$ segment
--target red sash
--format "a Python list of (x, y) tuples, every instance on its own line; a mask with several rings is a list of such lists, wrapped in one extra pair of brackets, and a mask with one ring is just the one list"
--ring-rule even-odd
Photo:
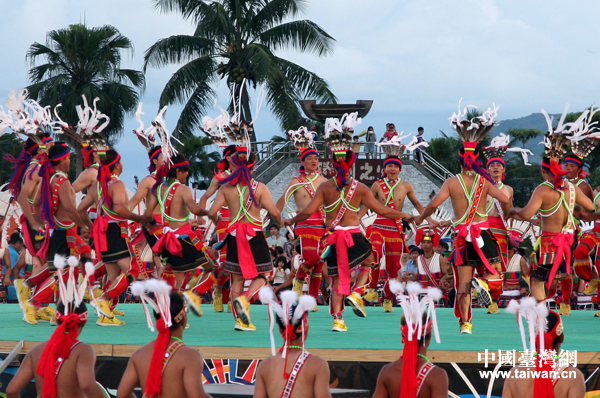
[[(63, 358), (57, 358), (57, 360), (55, 364), (55, 378), (57, 378), (60, 371), (64, 363), (64, 362)], [(69, 351), (72, 351), (74, 347), (78, 345), (78, 344), (82, 342), (78, 340), (75, 340), (72, 345)]]
[[(378, 181), (383, 192), (385, 196), (385, 200), (388, 207), (394, 210), (396, 210), (396, 206), (394, 201), (393, 198), (393, 192), (391, 192), (389, 188), (384, 179), (381, 179)], [(401, 234), (403, 233), (403, 227), (402, 220), (400, 219), (394, 219), (394, 221), (398, 229)], [(390, 195), (392, 196), (390, 199)]]
[(281, 398), (287, 398), (291, 397), (295, 384), (297, 378), (306, 360), (310, 355), (308, 352), (304, 351), (298, 357), (290, 373), (287, 381), (281, 396)]
[[(435, 288), (439, 288), (439, 284), (437, 280), (433, 276), (430, 270), (428, 265), (425, 260), (424, 255), (420, 255), (419, 258), (418, 258), (430, 281), (432, 282)], [(436, 255), (432, 256), (432, 261), (435, 256)]]
[(178, 238), (179, 235), (188, 235), (192, 243), (197, 250), (202, 250), (205, 248), (202, 242), (202, 236), (198, 234), (198, 232), (193, 230), (190, 224), (186, 224), (176, 230), (170, 229), (161, 235), (159, 239), (151, 249), (156, 253), (162, 253), (165, 249), (170, 253), (180, 257), (182, 257), (182, 245)]
[(430, 362), (426, 362), (420, 370), (418, 374), (417, 375), (417, 392), (416, 396), (418, 396), (421, 388), (425, 379), (430, 371), (436, 366)]
[(20, 219), (21, 229), (25, 245), (33, 257), (37, 257), (40, 259), (45, 259), (46, 257), (49, 246), (49, 236), (50, 230), (49, 225), (45, 222), (44, 229), (44, 237), (43, 241), (42, 246), (39, 250), (35, 251), (34, 244), (35, 236), (31, 236), (29, 224), (26, 218), (25, 214), (21, 214)]

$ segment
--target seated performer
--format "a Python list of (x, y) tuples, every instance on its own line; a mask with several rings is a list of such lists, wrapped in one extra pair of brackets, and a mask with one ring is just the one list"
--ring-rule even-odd
[[(282, 212), (285, 207), (289, 214), (295, 213), (288, 205), (292, 195), (297, 209), (303, 209), (314, 196), (319, 185), (328, 180), (319, 173), (319, 153), (314, 147), (312, 135), (304, 126), (298, 130), (287, 132), (299, 152), (301, 164), (298, 176), (292, 178), (282, 196), (277, 202), (277, 208)], [(315, 298), (319, 295), (322, 278), (322, 272), (323, 262), (319, 255), (320, 240), (325, 232), (324, 220), (326, 215), (320, 207), (317, 212), (304, 221), (295, 226), (294, 232), (300, 239), (303, 260), (293, 281), (293, 290), (300, 294), (307, 276), (310, 276), (309, 285), (309, 294)]]
[(213, 264), (204, 245), (201, 231), (193, 229), (189, 221), (192, 213), (203, 217), (207, 212), (195, 203), (190, 187), (186, 185), (189, 173), (189, 162), (182, 154), (165, 159), (165, 164), (158, 170), (156, 183), (152, 190), (154, 193), (151, 197), (144, 216), (150, 219), (155, 208), (159, 206), (165, 231), (161, 231), (160, 238), (153, 247), (153, 251), (166, 259), (166, 264), (173, 270), (175, 277), (175, 289), (180, 292), (185, 288), (184, 284), (188, 272), (200, 267), (203, 269), (203, 275), (193, 289), (184, 292), (183, 296), (194, 313), (199, 316), (203, 314), (200, 306), (202, 295), (212, 287), (215, 278), (212, 272)]
[(128, 199), (125, 184), (118, 178), (123, 170), (123, 164), (119, 153), (112, 149), (99, 152), (101, 163), (97, 184), (91, 186), (86, 197), (82, 200), (78, 207), (79, 214), (85, 220), (89, 220), (87, 209), (95, 204), (98, 209), (98, 215), (93, 225), (91, 236), (94, 240), (96, 255), (105, 263), (108, 281), (104, 288), (104, 292), (98, 300), (92, 302), (101, 314), (96, 324), (100, 326), (122, 326), (126, 323), (116, 319), (113, 310), (118, 303), (119, 296), (126, 290), (129, 285), (128, 275), (131, 270), (132, 251), (128, 233), (128, 219), (142, 224), (146, 219), (130, 211), (128, 204)]
[[(427, 206), (420, 217), (415, 217), (415, 223), (420, 224), (423, 218), (431, 215), (447, 198), (451, 198), (454, 214), (453, 224), (455, 229), (453, 246), (454, 250), (450, 260), (453, 264), (455, 285), (457, 293), (455, 304), (455, 316), (459, 319), (460, 333), (472, 334), (471, 311), (471, 286), (477, 291), (481, 303), (487, 307), (492, 303), (485, 279), (498, 279), (502, 270), (501, 261), (498, 245), (489, 229), (487, 218), (485, 198), (489, 195), (496, 199), (508, 210), (509, 200), (497, 187), (482, 165), (476, 148), (479, 140), (483, 139), (494, 125), (495, 110), (488, 110), (484, 115), (484, 121), (477, 120), (479, 129), (471, 129), (471, 120), (461, 120), (462, 113), (453, 115), (452, 122), (465, 146), (459, 150), (460, 174), (446, 180), (438, 193)], [(473, 278), (475, 267), (482, 279)]]
[[(393, 295), (389, 289), (389, 282), (398, 278), (399, 274), (401, 256), (406, 251), (406, 235), (405, 228), (401, 220), (388, 218), (378, 215), (373, 224), (369, 238), (374, 251), (375, 263), (372, 267), (372, 278), (369, 291), (364, 297), (369, 301), (375, 301), (379, 298), (376, 292), (379, 276), (379, 266), (385, 253), (387, 280), (384, 286), (384, 299), (383, 304), (384, 312), (393, 312)], [(417, 198), (413, 187), (409, 182), (401, 180), (400, 175), (403, 165), (401, 159), (406, 149), (415, 150), (419, 146), (411, 145), (404, 145), (400, 142), (403, 137), (394, 137), (389, 141), (377, 144), (387, 156), (384, 161), (383, 178), (372, 185), (371, 191), (381, 204), (395, 210), (402, 211), (405, 200), (407, 197), (418, 212), (423, 212), (423, 207)], [(360, 220), (366, 214), (367, 208), (363, 206), (358, 216)], [(429, 219), (430, 224), (434, 221)]]
[[(209, 211), (209, 217), (214, 219), (223, 206), (227, 206), (234, 217), (230, 219), (226, 238), (214, 247), (220, 251), (222, 244), (227, 244), (227, 253), (225, 265), (225, 271), (230, 273), (231, 297), (233, 301), (233, 314), (236, 320), (235, 330), (242, 331), (253, 331), (257, 328), (251, 323), (250, 308), (250, 301), (260, 288), (266, 285), (272, 272), (273, 266), (263, 230), (260, 209), (266, 209), (275, 223), (281, 226), (281, 215), (274, 203), (268, 188), (263, 184), (252, 178), (252, 171), (257, 158), (254, 153), (247, 153), (250, 148), (247, 130), (253, 128), (244, 124), (239, 126), (232, 124), (230, 130), (232, 140), (236, 141), (236, 153), (230, 158), (235, 167), (235, 171), (219, 181), (220, 186), (216, 197)], [(245, 292), (244, 289), (245, 281), (251, 281)]]
[[(229, 277), (224, 268), (226, 257), (227, 248), (225, 244), (219, 252), (219, 258), (215, 265), (214, 273), (216, 278), (213, 288), (212, 299), (213, 297), (213, 309), (217, 312), (224, 312), (222, 289)], [(223, 157), (217, 166), (218, 171), (217, 175), (222, 179), (225, 178), (235, 170), (235, 167), (231, 161), (231, 157), (236, 151), (235, 145), (224, 146), (223, 153)], [(222, 241), (227, 235), (226, 230), (229, 223), (230, 212), (228, 207), (224, 206), (218, 214), (220, 218), (216, 225), (216, 229), (217, 241)], [(198, 204), (202, 208), (207, 208), (207, 200), (216, 193), (219, 187), (218, 178), (213, 177), (207, 190), (200, 199)], [(199, 222), (203, 225), (204, 219), (200, 217)]]
[(421, 244), (423, 252), (418, 258), (417, 263), (419, 276), (418, 279), (423, 288), (430, 287), (440, 288), (440, 282), (442, 278), (447, 275), (448, 266), (444, 257), (439, 254), (433, 252), (433, 233), (426, 233), (423, 237)]
[[(568, 363), (562, 363), (557, 354), (561, 352), (560, 348), (565, 339), (563, 323), (558, 313), (540, 307), (545, 305), (541, 302), (536, 310), (536, 320), (541, 317), (546, 330), (542, 331), (536, 330), (535, 345), (531, 350), (537, 353), (535, 357), (535, 368), (521, 365), (512, 368), (504, 383), (502, 395), (503, 398), (567, 398), (584, 397), (586, 389), (584, 376), (580, 370)], [(549, 377), (531, 378), (535, 371), (538, 375), (546, 373)], [(521, 301), (520, 309), (524, 309), (524, 301)], [(512, 303), (508, 310), (514, 311)], [(546, 359), (540, 353), (544, 352)], [(551, 354), (548, 359), (547, 353)], [(536, 322), (536, 329), (539, 322)]]
[[(154, 301), (144, 294), (154, 311), (158, 335), (156, 339), (140, 348), (131, 356), (126, 369), (121, 379), (117, 392), (117, 398), (129, 398), (136, 397), (133, 391), (139, 385), (144, 393), (143, 397), (152, 398), (211, 398), (204, 391), (202, 384), (202, 375), (204, 364), (202, 356), (197, 350), (187, 346), (183, 341), (183, 333), (187, 323), (187, 309), (181, 296), (177, 293), (168, 293), (170, 287), (163, 280), (158, 290), (148, 289), (148, 282), (152, 281), (157, 286), (159, 281), (148, 280), (145, 288), (142, 282), (135, 282), (131, 287), (138, 295), (146, 289), (161, 298)], [(141, 292), (137, 289), (139, 283)]]
[(330, 398), (329, 384), (330, 372), (327, 361), (315, 355), (312, 355), (305, 350), (305, 343), (309, 329), (308, 313), (316, 307), (316, 300), (310, 295), (302, 296), (299, 301), (296, 291), (281, 292), (281, 306), (276, 302), (273, 292), (270, 287), (263, 287), (260, 292), (260, 298), (263, 304), (269, 304), (269, 311), (272, 311), (284, 341), (281, 352), (277, 352), (274, 343), (273, 332), (271, 328), (272, 355), (261, 362), (257, 368), (254, 398), (282, 397), (287, 398)]
[(521, 280), (525, 280), (530, 277), (526, 259), (519, 253), (518, 248), (513, 247), (511, 243), (509, 246), (509, 252), (508, 265), (504, 274), (502, 293), (497, 301), (500, 308), (506, 307), (511, 300), (518, 300), (522, 298), (524, 289), (521, 284)]
[[(427, 350), (431, 340), (433, 328), (437, 329), (437, 325), (433, 325), (432, 319), (425, 313), (414, 314), (408, 311), (402, 314), (401, 323), (402, 342), (404, 343), (403, 354), (398, 360), (384, 366), (379, 373), (373, 398), (444, 398), (448, 397), (448, 376), (445, 370), (432, 364), (427, 357)], [(424, 293), (414, 281), (407, 288), (406, 301), (418, 300), (417, 292)], [(433, 299), (441, 297), (441, 292), (435, 288), (435, 292), (431, 292)], [(438, 330), (435, 330), (436, 338), (439, 342)], [(394, 286), (390, 289), (397, 292), (398, 288)], [(429, 307), (435, 312), (435, 304)], [(407, 321), (407, 317), (411, 319), (410, 326)], [(421, 338), (417, 337), (421, 329)]]
[[(61, 301), (57, 306), (56, 315), (58, 326), (49, 340), (35, 346), (26, 356), (13, 379), (6, 389), (6, 396), (10, 398), (17, 398), (21, 396), (21, 391), (35, 378), (37, 396), (47, 398), (77, 398), (81, 397), (96, 398), (103, 398), (108, 395), (95, 379), (96, 353), (91, 345), (81, 342), (78, 338), (89, 317), (86, 305), (83, 301), (83, 295), (79, 296), (79, 288), (75, 277), (68, 279), (66, 286), (72, 289), (59, 289)], [(94, 267), (90, 267), (86, 272), (81, 292), (87, 288), (87, 280)], [(55, 264), (61, 268), (65, 265)], [(61, 261), (66, 262), (66, 258)]]
[[(323, 239), (325, 250), (322, 256), (326, 260), (328, 275), (331, 279), (330, 313), (334, 318), (332, 331), (343, 332), (348, 330), (342, 315), (345, 301), (352, 307), (355, 314), (360, 317), (367, 317), (362, 296), (368, 284), (372, 265), (374, 261), (370, 244), (360, 231), (358, 213), (362, 204), (386, 218), (412, 220), (411, 216), (383, 205), (377, 201), (367, 187), (351, 176), (351, 169), (356, 159), (354, 153), (349, 149), (351, 138), (357, 121), (355, 113), (347, 117), (342, 124), (336, 119), (328, 119), (326, 125), (326, 138), (332, 152), (332, 163), (337, 172), (335, 177), (319, 185), (314, 197), (307, 206), (294, 217), (285, 221), (287, 226), (307, 219), (322, 206), (326, 214), (326, 225), (328, 230)], [(351, 290), (351, 279), (355, 275), (354, 289)]]
[(561, 167), (561, 160), (565, 152), (565, 137), (569, 137), (570, 131), (560, 124), (556, 129), (552, 129), (552, 125), (548, 116), (549, 131), (546, 135), (545, 142), (546, 148), (544, 157), (541, 164), (541, 173), (545, 182), (539, 185), (533, 193), (528, 204), (523, 208), (511, 208), (509, 215), (517, 219), (528, 220), (539, 211), (541, 221), (540, 226), (542, 232), (535, 247), (535, 256), (530, 270), (531, 280), (531, 295), (539, 301), (546, 300), (548, 292), (555, 290), (557, 281), (565, 278), (571, 274), (572, 246), (574, 242), (576, 229), (576, 221), (573, 214), (576, 203), (589, 212), (594, 212), (594, 203), (575, 185), (563, 179), (566, 174)]

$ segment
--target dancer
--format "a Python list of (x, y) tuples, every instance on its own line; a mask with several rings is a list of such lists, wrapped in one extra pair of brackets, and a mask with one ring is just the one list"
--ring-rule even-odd
[[(557, 312), (546, 310), (544, 302), (536, 304), (534, 299), (525, 299), (520, 302), (512, 301), (506, 312), (516, 313), (523, 323), (523, 318), (529, 322), (532, 330), (536, 333), (534, 346), (529, 347), (529, 352), (536, 352), (535, 361), (535, 369), (529, 366), (517, 366), (512, 368), (504, 383), (502, 395), (503, 398), (559, 398), (584, 397), (586, 389), (584, 377), (580, 370), (567, 361), (562, 360), (557, 353), (563, 353), (560, 349), (565, 339), (564, 329), (561, 317)], [(525, 328), (520, 328), (525, 351), (527, 350), (526, 343)], [(545, 325), (545, 330), (540, 330), (538, 325)], [(530, 377), (534, 373), (539, 376), (534, 378)]]
[[(401, 294), (400, 301), (404, 310), (401, 320), (401, 331), (404, 345), (402, 358), (384, 366), (379, 373), (373, 398), (393, 398), (397, 397), (408, 398), (448, 398), (448, 376), (445, 370), (431, 363), (426, 356), (433, 332), (438, 344), (440, 342), (437, 324), (433, 322), (436, 318), (431, 316), (431, 311), (435, 311), (435, 302), (441, 298), (442, 294), (437, 288), (424, 290), (416, 283), (412, 282), (407, 285), (406, 294)], [(392, 280), (392, 292), (399, 293), (403, 290), (400, 283)], [(418, 294), (426, 293), (419, 306)], [(427, 307), (427, 312), (422, 311)]]
[[(319, 153), (314, 147), (313, 136), (305, 126), (296, 131), (289, 131), (288, 135), (298, 150), (301, 163), (298, 176), (292, 178), (288, 184), (283, 194), (277, 202), (277, 207), (281, 212), (284, 208), (291, 214), (295, 213), (288, 205), (292, 195), (297, 209), (304, 209), (315, 195), (317, 187), (328, 180), (319, 173)], [(301, 294), (306, 277), (310, 276), (308, 295), (318, 299), (322, 278), (322, 272), (323, 262), (319, 256), (320, 241), (325, 232), (325, 212), (321, 207), (306, 220), (296, 225), (293, 232), (300, 238), (300, 242), (302, 254), (302, 261), (293, 281), (293, 290)]]
[(423, 252), (418, 258), (417, 262), (418, 270), (418, 279), (423, 288), (430, 287), (440, 288), (440, 282), (442, 278), (448, 274), (448, 265), (445, 258), (441, 255), (434, 252), (434, 244), (433, 242), (434, 232), (424, 234), (421, 244)]
[[(397, 279), (400, 268), (400, 259), (403, 253), (407, 251), (406, 244), (406, 229), (401, 220), (397, 219), (391, 219), (378, 215), (373, 224), (369, 238), (374, 251), (375, 262), (372, 266), (370, 288), (364, 298), (369, 301), (375, 301), (379, 298), (376, 289), (379, 277), (379, 269), (385, 250), (387, 281), (384, 287), (384, 297), (383, 306), (384, 312), (393, 312), (393, 300), (394, 296), (389, 289), (389, 281)], [(403, 145), (400, 141), (408, 136), (395, 136), (391, 140), (377, 144), (387, 156), (384, 161), (383, 178), (372, 185), (371, 191), (381, 204), (395, 210), (402, 211), (405, 199), (409, 199), (418, 212), (423, 212), (423, 207), (417, 198), (412, 185), (398, 177), (403, 165), (401, 159), (405, 150), (414, 150), (422, 145), (411, 144)], [(367, 212), (367, 208), (363, 207), (357, 216), (360, 220)], [(427, 220), (433, 224), (432, 219)]]
[[(511, 208), (509, 216), (517, 219), (528, 220), (539, 211), (541, 218), (541, 229), (542, 233), (535, 247), (536, 254), (533, 261), (530, 273), (531, 277), (531, 295), (539, 301), (545, 300), (549, 292), (554, 290), (558, 279), (563, 279), (570, 275), (571, 257), (571, 247), (574, 243), (576, 223), (573, 213), (576, 203), (589, 212), (594, 212), (594, 204), (578, 187), (564, 179), (566, 172), (561, 169), (561, 160), (568, 149), (571, 133), (563, 123), (566, 112), (561, 118), (556, 129), (553, 129), (551, 119), (547, 116), (549, 127), (549, 131), (544, 138), (545, 154), (541, 166), (541, 172), (544, 182), (536, 188), (527, 205), (523, 208)], [(542, 113), (547, 114), (543, 109)]]
[(118, 177), (123, 171), (123, 165), (120, 154), (114, 150), (110, 149), (105, 152), (99, 151), (101, 167), (96, 185), (90, 187), (88, 194), (81, 202), (78, 207), (78, 211), (83, 220), (89, 221), (88, 208), (95, 204), (98, 209), (98, 216), (94, 222), (91, 235), (94, 240), (96, 254), (105, 264), (108, 280), (104, 288), (104, 293), (93, 304), (101, 314), (96, 324), (100, 326), (122, 326), (126, 323), (116, 319), (113, 310), (118, 303), (118, 298), (129, 286), (128, 276), (131, 271), (132, 255), (131, 244), (129, 240), (127, 220), (141, 223), (145, 223), (145, 218), (134, 213), (128, 208), (128, 199), (125, 185)]
[[(92, 346), (77, 339), (88, 319), (88, 312), (81, 293), (87, 289), (87, 280), (93, 272), (93, 268), (91, 264), (86, 265), (86, 274), (80, 287), (73, 271), (66, 271), (64, 275), (61, 270), (66, 269), (66, 258), (62, 258), (56, 265), (59, 270), (59, 276), (61, 285), (59, 292), (61, 300), (57, 307), (56, 315), (58, 326), (48, 341), (36, 345), (25, 357), (19, 369), (6, 389), (6, 396), (10, 398), (17, 398), (21, 396), (21, 392), (34, 378), (38, 397), (76, 397), (103, 398), (108, 395), (95, 379), (96, 354)], [(78, 261), (69, 259), (69, 267), (73, 268), (78, 265)], [(68, 283), (61, 283), (65, 276)]]
[[(350, 147), (354, 128), (360, 121), (356, 113), (345, 115), (342, 121), (327, 118), (325, 130), (326, 138), (332, 153), (332, 163), (337, 172), (335, 177), (321, 184), (309, 204), (294, 217), (284, 221), (287, 226), (306, 220), (322, 206), (326, 214), (327, 233), (322, 237), (327, 246), (322, 257), (326, 260), (328, 274), (331, 278), (330, 313), (334, 318), (332, 331), (343, 332), (348, 330), (343, 318), (344, 302), (351, 306), (358, 317), (367, 317), (362, 297), (369, 282), (370, 270), (374, 260), (370, 244), (360, 231), (358, 214), (361, 204), (381, 215), (394, 219), (412, 220), (411, 216), (385, 206), (375, 199), (369, 189), (351, 176), (351, 170), (356, 158)], [(351, 276), (357, 276), (351, 292)]]
[[(482, 166), (476, 149), (478, 142), (486, 136), (494, 125), (494, 119), (498, 108), (489, 109), (476, 120), (460, 120), (467, 112), (466, 108), (461, 111), (459, 103), (459, 113), (452, 116), (451, 121), (464, 144), (459, 153), (460, 173), (456, 176), (446, 180), (438, 193), (427, 206), (420, 217), (415, 217), (415, 222), (418, 226), (424, 217), (430, 216), (447, 198), (451, 199), (455, 217), (453, 221), (455, 232), (453, 244), (454, 248), (450, 261), (453, 262), (455, 287), (457, 292), (454, 309), (460, 325), (460, 333), (472, 334), (471, 311), (471, 287), (475, 288), (483, 305), (487, 306), (491, 305), (491, 298), (485, 283), (474, 277), (474, 269), (478, 268), (478, 273), (484, 279), (498, 279), (502, 270), (500, 255), (497, 244), (490, 230), (487, 220), (485, 199), (489, 195), (498, 200), (505, 210), (508, 210), (509, 200), (499, 189), (494, 186), (494, 182)], [(477, 127), (471, 128), (474, 122)]]
[[(131, 287), (132, 293), (142, 297), (144, 308), (147, 302), (151, 305), (158, 333), (157, 338), (139, 349), (131, 356), (118, 388), (117, 393), (117, 398), (129, 398), (135, 396), (134, 389), (139, 385), (144, 393), (144, 397), (153, 398), (163, 397), (178, 398), (188, 397), (201, 398), (211, 398), (205, 392), (202, 385), (202, 375), (204, 364), (202, 356), (197, 350), (187, 346), (183, 341), (183, 333), (187, 323), (187, 308), (181, 296), (177, 293), (169, 292), (171, 288), (165, 281), (148, 280), (144, 282), (135, 282)], [(147, 308), (145, 309), (147, 320), (151, 330), (155, 331)], [(148, 293), (153, 293), (154, 299), (149, 298)]]
[(175, 290), (180, 292), (184, 290), (185, 279), (189, 272), (198, 268), (203, 268), (202, 276), (196, 285), (190, 290), (183, 292), (183, 297), (196, 316), (202, 316), (201, 298), (212, 286), (215, 279), (214, 275), (211, 271), (214, 267), (203, 241), (202, 231), (193, 229), (189, 221), (191, 214), (201, 216), (208, 215), (207, 211), (199, 207), (195, 202), (190, 188), (186, 185), (189, 173), (189, 161), (181, 153), (174, 156), (165, 156), (165, 164), (158, 170), (156, 183), (152, 190), (154, 193), (151, 197), (145, 213), (145, 218), (150, 218), (155, 208), (159, 206), (163, 224), (165, 228), (159, 239), (153, 247), (153, 251), (165, 259), (166, 263), (175, 275)]
[(274, 321), (270, 330), (272, 355), (261, 362), (257, 368), (254, 398), (280, 397), (289, 398), (301, 397), (330, 398), (329, 384), (330, 372), (327, 361), (305, 350), (305, 344), (309, 330), (308, 312), (313, 311), (316, 306), (316, 300), (310, 295), (301, 296), (298, 301), (298, 294), (294, 291), (286, 291), (281, 293), (282, 305), (278, 304), (273, 292), (270, 287), (264, 287), (260, 292), (261, 303), (269, 305), (269, 309), (277, 324), (284, 340), (284, 344), (280, 352), (276, 352), (275, 342), (273, 334)]
[[(280, 212), (276, 207), (267, 187), (252, 178), (252, 171), (257, 158), (255, 154), (250, 152), (250, 133), (253, 128), (251, 124), (241, 123), (234, 120), (228, 125), (227, 133), (236, 146), (236, 151), (230, 158), (236, 169), (225, 178), (218, 178), (221, 186), (209, 211), (209, 217), (214, 220), (223, 206), (227, 206), (235, 217), (230, 218), (226, 238), (214, 247), (219, 251), (223, 244), (227, 244), (227, 257), (224, 270), (230, 273), (231, 297), (233, 299), (234, 315), (236, 322), (234, 329), (240, 331), (253, 331), (257, 328), (251, 323), (250, 302), (259, 289), (267, 284), (273, 269), (273, 266), (263, 230), (260, 210), (265, 208), (270, 214), (272, 219), (278, 226), (282, 225)], [(245, 281), (250, 281), (248, 288), (244, 291)]]
[[(218, 171), (212, 179), (208, 188), (200, 199), (198, 204), (202, 208), (206, 208), (208, 199), (216, 193), (219, 187), (219, 178), (224, 179), (236, 169), (231, 160), (231, 156), (237, 151), (235, 145), (230, 145), (223, 148), (223, 157), (217, 167)], [(226, 259), (227, 247), (224, 245), (219, 252), (219, 258), (215, 265), (214, 273), (216, 279), (213, 288), (212, 299), (213, 297), (213, 308), (215, 312), (224, 312), (222, 288), (229, 278), (228, 273), (224, 270), (224, 266)], [(224, 206), (218, 213), (219, 219), (216, 225), (216, 229), (217, 241), (222, 241), (227, 235), (226, 230), (229, 223), (230, 212), (228, 207)], [(200, 224), (204, 223), (204, 219), (200, 219)]]

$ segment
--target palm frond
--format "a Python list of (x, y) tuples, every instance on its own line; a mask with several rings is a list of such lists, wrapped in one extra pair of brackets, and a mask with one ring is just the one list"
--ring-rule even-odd
[[(214, 70), (216, 65), (214, 60), (211, 57), (206, 56), (196, 59), (183, 66), (174, 73), (167, 83), (161, 94), (160, 103), (161, 108), (166, 105), (170, 105), (174, 103), (184, 103), (189, 96), (200, 86), (207, 85), (212, 82), (215, 77)], [(211, 98), (215, 96), (214, 90), (211, 89)]]
[(330, 55), (333, 51), (333, 47), (335, 39), (328, 34), (314, 22), (307, 20), (293, 21), (275, 26), (261, 33), (257, 38), (259, 42), (268, 46), (275, 50), (285, 49), (289, 47), (301, 52), (307, 52), (319, 56)]
[(157, 41), (145, 52), (143, 69), (145, 72), (148, 66), (155, 67), (162, 67), (174, 63), (178, 64), (182, 63), (186, 63), (196, 58), (214, 54), (216, 44), (214, 40), (195, 36), (183, 35), (176, 35)]

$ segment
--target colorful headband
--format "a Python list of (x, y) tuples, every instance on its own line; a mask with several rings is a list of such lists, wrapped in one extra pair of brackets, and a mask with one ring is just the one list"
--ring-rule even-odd
[(189, 161), (185, 161), (183, 162), (177, 163), (170, 166), (169, 169), (171, 169), (184, 168), (189, 167), (190, 164)]
[(384, 168), (389, 164), (393, 164), (397, 165), (401, 169), (403, 165), (400, 159), (392, 158), (386, 158), (388, 159), (384, 160)]
[(53, 162), (57, 162), (71, 155), (71, 151), (70, 150), (68, 147), (66, 147), (64, 152), (49, 159), (49, 160)]
[(54, 139), (50, 136), (48, 137), (46, 137), (42, 139), (42, 143), (46, 144), (49, 143), (54, 142)]
[(311, 148), (307, 148), (302, 151), (301, 152), (300, 156), (300, 160), (303, 161), (310, 155), (316, 155), (318, 158), (319, 154), (315, 149)]
[(150, 162), (151, 162), (157, 158), (162, 152), (162, 147), (160, 147), (156, 149), (155, 152), (152, 153), (150, 157)]
[(486, 166), (488, 167), (493, 163), (499, 163), (503, 166), (506, 167), (506, 163), (505, 163), (504, 159), (503, 159), (499, 157), (491, 157), (487, 162)]

